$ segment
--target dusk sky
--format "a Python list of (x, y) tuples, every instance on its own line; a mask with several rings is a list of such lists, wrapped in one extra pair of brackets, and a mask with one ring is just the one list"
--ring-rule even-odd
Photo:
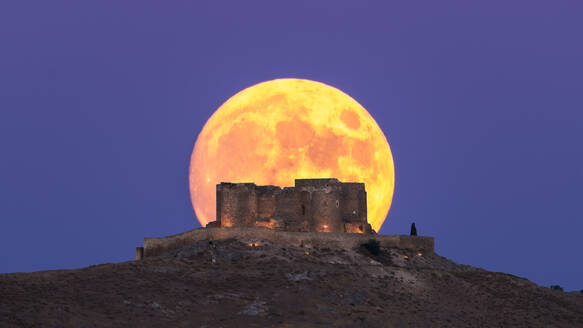
[(195, 140), (209, 116), (233, 94), (256, 83), (277, 78), (302, 78), (326, 83), (350, 95), (368, 110), (386, 135), (394, 156), (396, 185), (393, 203), (381, 234), (407, 234), (413, 220), (420, 235), (435, 236), (436, 252), (457, 262), (520, 276), (542, 285), (560, 284), (567, 290), (583, 290), (583, 41), (583, 1), (324, 1), (1, 1), (0, 10), (0, 273), (75, 268), (96, 264), (132, 260), (144, 237), (166, 236), (199, 227), (189, 198), (188, 167)]

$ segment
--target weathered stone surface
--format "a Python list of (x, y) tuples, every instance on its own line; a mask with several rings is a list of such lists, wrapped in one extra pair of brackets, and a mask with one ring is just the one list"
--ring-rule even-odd
[(372, 230), (369, 224), (365, 224), (358, 222), (346, 222), (342, 225), (344, 225), (344, 232), (351, 233), (366, 233)]
[(139, 260), (143, 259), (144, 255), (144, 248), (142, 247), (136, 247), (136, 260)]
[(434, 238), (422, 236), (394, 235), (372, 235), (337, 232), (324, 233), (320, 232), (295, 232), (270, 229), (262, 227), (233, 227), (231, 228), (198, 228), (176, 235), (158, 238), (144, 238), (144, 257), (157, 256), (203, 240), (224, 240), (234, 238), (245, 238), (257, 240), (263, 240), (284, 247), (288, 246), (312, 248), (327, 248), (350, 249), (358, 247), (372, 238), (379, 241), (382, 247), (391, 247), (415, 251), (434, 252)]
[(206, 226), (206, 228), (216, 228), (220, 227), (219, 222), (215, 221), (211, 221), (213, 222), (209, 222)]
[(295, 179), (295, 187), (257, 186), (252, 183), (222, 183), (217, 185), (217, 203), (216, 224), (208, 227), (242, 227), (263, 226), (271, 229), (291, 231), (343, 232), (360, 233), (369, 233), (373, 232), (367, 221), (366, 196), (364, 183), (345, 183), (333, 178), (326, 179)]
[(236, 184), (226, 183), (217, 184), (217, 215), (218, 221), (222, 227), (241, 226), (254, 226), (257, 215), (257, 196), (255, 184), (249, 183), (240, 183)]

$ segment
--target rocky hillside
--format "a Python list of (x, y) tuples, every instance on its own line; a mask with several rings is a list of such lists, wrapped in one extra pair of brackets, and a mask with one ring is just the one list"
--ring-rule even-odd
[(377, 256), (363, 247), (354, 250), (314, 249), (277, 246), (264, 241), (232, 239), (212, 242), (203, 241), (159, 257), (139, 261), (93, 266), (83, 269), (7, 274), (0, 275), (0, 327), (324, 327), (328, 326), (343, 327), (583, 327), (583, 295), (550, 290), (509, 274), (491, 272), (455, 263), (434, 253), (421, 254), (403, 250), (382, 248)]

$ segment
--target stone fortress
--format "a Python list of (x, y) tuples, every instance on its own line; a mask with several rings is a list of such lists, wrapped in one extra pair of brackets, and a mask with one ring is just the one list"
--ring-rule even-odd
[(354, 249), (374, 238), (384, 246), (420, 252), (434, 252), (434, 238), (426, 236), (392, 235), (381, 235), (374, 232), (367, 220), (367, 203), (364, 183), (344, 183), (334, 178), (327, 179), (295, 179), (295, 187), (258, 186), (253, 183), (221, 183), (216, 186), (216, 221), (211, 222), (204, 228), (197, 228), (171, 236), (164, 237), (144, 238), (144, 245), (136, 248), (136, 259), (159, 256), (202, 241), (207, 242), (211, 245), (213, 240), (237, 239), (253, 247), (267, 242), (284, 247)]
[(364, 183), (344, 183), (334, 178), (325, 179), (295, 179), (295, 187), (258, 186), (253, 183), (221, 183), (216, 185), (216, 221), (209, 223), (206, 227), (254, 227), (261, 226), (276, 230), (299, 232), (324, 232), (375, 233), (367, 221), (367, 204), (365, 187)]

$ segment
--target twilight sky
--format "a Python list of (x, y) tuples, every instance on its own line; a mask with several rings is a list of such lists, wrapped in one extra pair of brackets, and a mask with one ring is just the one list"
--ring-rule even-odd
[(435, 236), (437, 252), (458, 262), (524, 277), (543, 285), (558, 284), (569, 290), (582, 289), (583, 207), (583, 1), (566, 1), (311, 1), (207, 1), (52, 1), (1, 1), (0, 14), (0, 272), (30, 271), (82, 267), (93, 264), (132, 260), (144, 237), (168, 235), (199, 227), (189, 200), (188, 166), (195, 139), (211, 113), (236, 92), (259, 82), (284, 77), (306, 78), (332, 85), (352, 96), (371, 113), (387, 137), (395, 158), (396, 184), (393, 205), (381, 233), (408, 234), (411, 221), (415, 221), (420, 234)]

